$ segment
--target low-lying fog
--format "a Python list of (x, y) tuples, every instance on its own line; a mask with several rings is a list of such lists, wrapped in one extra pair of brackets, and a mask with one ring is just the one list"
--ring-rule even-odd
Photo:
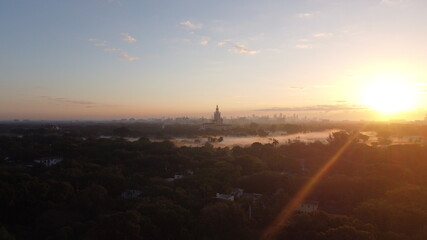
[[(304, 132), (292, 134), (288, 134), (285, 132), (277, 132), (271, 133), (267, 136), (264, 137), (260, 136), (203, 136), (190, 138), (188, 137), (179, 137), (163, 139), (154, 138), (150, 141), (160, 141), (169, 140), (179, 147), (184, 146), (202, 146), (209, 142), (215, 147), (248, 146), (255, 142), (258, 142), (263, 144), (272, 143), (277, 140), (279, 144), (286, 144), (290, 141), (298, 140), (304, 142), (313, 142), (318, 141), (323, 143), (327, 143), (327, 139), (331, 133), (341, 130), (337, 129), (330, 129), (324, 131)], [(427, 144), (427, 139), (420, 136), (408, 136), (398, 137), (394, 136), (388, 138), (388, 143), (385, 145), (412, 144)], [(369, 141), (365, 142), (369, 145), (382, 145), (381, 140), (376, 136), (376, 132), (361, 132), (369, 137)], [(134, 138), (130, 137), (126, 140), (132, 141), (136, 141), (140, 138)], [(102, 136), (102, 138), (112, 138), (109, 136)]]
[[(173, 142), (178, 146), (202, 146), (206, 143), (209, 142), (216, 147), (229, 147), (238, 145), (239, 146), (246, 146), (256, 142), (263, 143), (261, 144), (272, 143), (275, 139), (281, 144), (285, 144), (289, 142), (287, 141), (297, 140), (305, 142), (310, 142), (319, 141), (325, 143), (327, 142), (326, 138), (327, 139), (330, 133), (335, 132), (340, 130), (336, 129), (332, 129), (330, 130), (291, 134), (286, 134), (286, 132), (276, 132), (265, 137), (257, 136), (221, 136), (224, 139), (220, 142), (213, 142), (208, 140), (208, 136), (204, 137), (192, 138), (174, 138), (169, 140)], [(220, 136), (215, 136), (217, 140)]]

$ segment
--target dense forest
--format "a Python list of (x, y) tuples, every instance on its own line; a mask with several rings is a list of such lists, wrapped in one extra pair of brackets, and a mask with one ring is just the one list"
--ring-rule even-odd
[[(427, 146), (413, 144), (374, 147), (365, 145), (366, 137), (357, 133), (341, 131), (330, 136), (327, 145), (319, 142), (307, 143), (296, 141), (283, 145), (254, 143), (248, 147), (216, 148), (209, 144), (202, 147), (177, 147), (169, 141), (153, 142), (143, 137), (133, 142), (120, 138), (102, 139), (90, 136), (83, 138), (79, 136), (31, 133), (20, 136), (0, 136), (0, 239), (192, 239), (259, 239), (281, 210), (316, 172), (347, 142), (351, 144), (305, 199), (318, 202), (318, 210), (304, 214), (296, 211), (280, 230), (277, 239), (296, 240), (352, 239), (387, 240), (401, 239), (416, 240), (427, 239)], [(47, 157), (61, 157), (61, 162), (47, 166), (33, 161)], [(233, 196), (232, 200), (222, 199), (218, 195)]]

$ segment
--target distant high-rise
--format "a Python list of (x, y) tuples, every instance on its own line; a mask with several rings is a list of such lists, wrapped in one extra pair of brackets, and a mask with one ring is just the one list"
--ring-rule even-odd
[(213, 123), (217, 124), (221, 124), (223, 123), (223, 119), (221, 117), (221, 112), (219, 110), (218, 104), (216, 107), (216, 111), (214, 112)]
[(223, 124), (223, 118), (221, 117), (221, 113), (219, 110), (218, 104), (216, 107), (216, 111), (214, 113), (212, 121), (207, 123), (203, 123), (200, 128), (200, 129), (205, 130), (226, 130), (231, 128), (231, 125), (227, 124)]

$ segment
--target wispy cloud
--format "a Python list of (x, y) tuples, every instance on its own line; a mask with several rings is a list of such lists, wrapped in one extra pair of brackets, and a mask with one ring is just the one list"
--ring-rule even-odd
[(202, 28), (202, 24), (197, 24), (190, 22), (192, 21), (187, 20), (187, 21), (180, 22), (180, 26), (181, 25), (189, 29), (193, 30), (197, 29), (201, 29)]
[(191, 39), (187, 38), (166, 38), (162, 40), (168, 43), (171, 43), (176, 44), (174, 43), (184, 44), (188, 44), (192, 42)]
[(129, 43), (133, 43), (137, 41), (137, 39), (133, 37), (129, 34), (127, 33), (123, 33), (121, 34), (122, 36), (122, 40), (127, 42)]
[(261, 51), (255, 50), (253, 50), (249, 49), (239, 42), (241, 42), (242, 41), (238, 41), (227, 39), (229, 40), (225, 40), (217, 42), (217, 45), (220, 47), (226, 46), (226, 45), (230, 46), (231, 50), (238, 53), (242, 53), (252, 55), (258, 54)]
[[(94, 43), (95, 46), (100, 47), (106, 47), (102, 49), (104, 50), (102, 51), (112, 53), (119, 51), (122, 51), (122, 53), (117, 57), (121, 60), (125, 60), (130, 62), (139, 60), (139, 58), (137, 57), (131, 56), (127, 53), (119, 48), (109, 47), (107, 47), (107, 41), (98, 39), (96, 38), (89, 38), (88, 41)], [(123, 36), (123, 40), (131, 43), (136, 41), (136, 39), (126, 33), (123, 33), (122, 36)]]
[(380, 3), (381, 4), (392, 5), (401, 4), (405, 2), (405, 0), (381, 0)]
[(106, 48), (102, 50), (105, 52), (113, 52), (118, 51), (121, 49), (117, 48)]
[(298, 16), (297, 17), (302, 19), (306, 18), (310, 18), (314, 16), (314, 14), (312, 13), (300, 13), (296, 15)]
[(199, 40), (200, 45), (207, 45), (209, 43), (210, 39), (209, 37), (201, 37), (200, 42)]
[(260, 53), (258, 52), (260, 51), (252, 50), (251, 50), (242, 45), (236, 45), (235, 44), (234, 49), (238, 51), (236, 52), (243, 53), (253, 55)]
[(310, 49), (314, 47), (314, 45), (310, 44), (299, 44), (295, 45), (295, 48), (300, 49)]
[(317, 33), (313, 34), (313, 37), (318, 38), (329, 38), (333, 36), (333, 34), (331, 33), (323, 32), (319, 32), (321, 33)]
[(96, 38), (89, 38), (88, 41), (93, 43), (93, 45), (99, 47), (103, 47), (107, 46), (107, 41), (98, 39)]
[(81, 105), (87, 107), (94, 107), (98, 106), (103, 107), (111, 107), (112, 105), (105, 104), (101, 103), (93, 102), (94, 101), (78, 100), (60, 97), (44, 96), (40, 96), (40, 97), (48, 100), (49, 101), (63, 103), (70, 104)]
[(290, 111), (288, 112), (297, 111), (309, 112), (312, 111), (322, 111), (326, 112), (335, 111), (354, 111), (367, 110), (368, 108), (364, 106), (360, 105), (359, 105), (337, 104), (335, 105), (318, 105), (299, 107), (284, 107), (274, 108), (258, 109), (255, 111), (285, 111), (283, 112)]
[(219, 46), (223, 46), (231, 42), (230, 40), (223, 40), (225, 41), (221, 41), (216, 44)]
[(296, 41), (300, 43), (298, 43), (294, 46), (295, 48), (300, 49), (311, 49), (315, 47), (317, 44), (315, 43), (321, 40), (322, 39), (332, 38), (333, 34), (328, 32), (318, 32), (320, 33), (316, 33), (312, 34), (309, 38), (301, 38)]
[(293, 86), (288, 87), (291, 89), (303, 90), (304, 88), (305, 87)]
[(134, 57), (130, 56), (126, 53), (122, 53), (119, 57), (119, 59), (123, 60), (130, 61), (130, 62), (139, 60), (139, 58), (138, 57)]

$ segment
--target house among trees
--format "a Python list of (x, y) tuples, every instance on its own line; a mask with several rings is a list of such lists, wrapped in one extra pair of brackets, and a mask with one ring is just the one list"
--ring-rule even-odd
[(170, 182), (180, 179), (182, 179), (184, 176), (180, 174), (175, 174), (173, 178), (167, 178), (166, 181)]
[(185, 172), (177, 173), (174, 174), (174, 177), (170, 178), (167, 178), (166, 181), (171, 182), (176, 180), (181, 179), (186, 175), (192, 175), (194, 174), (193, 170), (189, 169), (188, 168)]
[(244, 189), (239, 188), (235, 188), (233, 191), (233, 195), (237, 198), (241, 197), (241, 195), (242, 197), (244, 193)]
[(317, 211), (319, 203), (316, 201), (305, 201), (301, 203), (297, 209), (298, 212), (304, 213), (308, 213), (312, 212)]
[(34, 162), (39, 164), (45, 167), (49, 167), (57, 164), (63, 161), (63, 158), (61, 157), (45, 157), (47, 158), (42, 158), (34, 160)]
[(234, 196), (232, 195), (224, 194), (216, 193), (216, 198), (219, 199), (230, 201), (234, 201)]

